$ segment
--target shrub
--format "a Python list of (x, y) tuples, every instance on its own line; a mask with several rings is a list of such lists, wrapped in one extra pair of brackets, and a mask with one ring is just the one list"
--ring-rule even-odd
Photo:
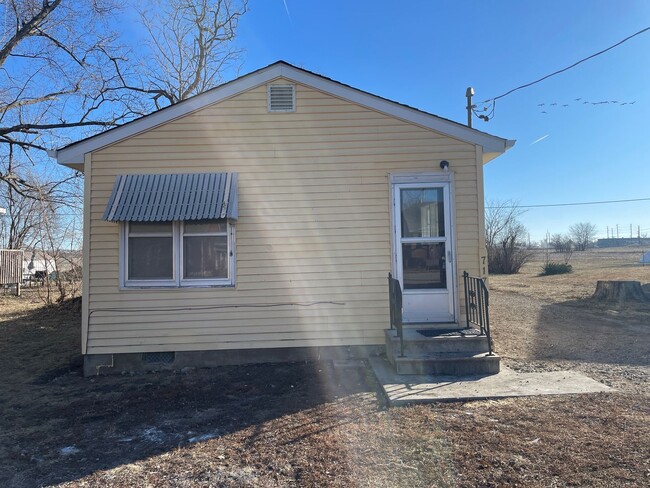
[(488, 269), (490, 274), (514, 274), (518, 273), (523, 265), (529, 260), (533, 252), (518, 245), (503, 243), (501, 246), (487, 247), (488, 257)]
[(485, 214), (486, 242), (489, 274), (517, 274), (521, 268), (532, 256), (532, 251), (521, 245), (528, 233), (526, 227), (518, 220), (523, 212), (514, 202), (509, 201), (505, 202), (488, 202)]
[(572, 267), (570, 264), (562, 263), (549, 262), (542, 266), (542, 271), (541, 276), (549, 275), (553, 275), (571, 273), (572, 271)]

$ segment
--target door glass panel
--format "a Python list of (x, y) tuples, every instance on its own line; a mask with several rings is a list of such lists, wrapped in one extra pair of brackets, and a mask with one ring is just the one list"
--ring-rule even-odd
[(401, 201), (401, 214), (402, 238), (424, 237), (422, 238), (439, 237), (445, 237), (445, 231), (443, 193), (443, 188), (423, 188), (419, 189), (402, 189), (400, 197)]
[(443, 289), (447, 288), (446, 277), (445, 243), (403, 243), (402, 248), (403, 270), (403, 285), (404, 289)]

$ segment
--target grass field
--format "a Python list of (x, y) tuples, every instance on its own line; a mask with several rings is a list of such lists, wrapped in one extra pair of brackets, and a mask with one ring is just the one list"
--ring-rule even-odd
[(0, 487), (54, 486), (366, 486), (370, 487), (489, 486), (647, 486), (650, 481), (650, 405), (648, 391), (650, 364), (650, 311), (642, 304), (594, 303), (590, 298), (598, 279), (631, 279), (640, 281), (650, 293), (650, 268), (637, 265), (640, 249), (578, 252), (573, 257), (574, 274), (538, 277), (545, 255), (539, 255), (516, 276), (491, 276), (491, 315), (496, 346), (506, 365), (524, 371), (574, 369), (617, 388), (614, 393), (428, 405), (385, 410), (372, 375), (364, 365), (329, 362), (250, 366), (89, 378), (81, 377), (79, 349), (79, 301), (55, 307), (44, 307), (34, 296), (0, 296), (0, 396)]

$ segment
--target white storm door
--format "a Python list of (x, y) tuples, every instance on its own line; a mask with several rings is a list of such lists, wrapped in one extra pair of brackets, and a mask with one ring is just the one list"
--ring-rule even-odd
[(453, 247), (452, 242), (450, 200), (450, 184), (446, 183), (402, 183), (393, 185), (395, 216), (395, 271), (403, 289), (403, 322), (410, 323), (455, 322), (455, 317), (452, 254)]

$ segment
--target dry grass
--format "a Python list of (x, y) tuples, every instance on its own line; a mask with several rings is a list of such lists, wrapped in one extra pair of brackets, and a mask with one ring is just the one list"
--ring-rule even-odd
[(453, 476), (450, 448), (434, 417), (405, 417), (398, 411), (384, 410), (371, 373), (361, 364), (305, 363), (214, 368), (181, 373), (167, 372), (84, 379), (80, 375), (77, 302), (49, 308), (25, 296), (0, 298), (0, 365), (5, 373), (0, 380), (0, 399), (3, 415), (0, 419), (0, 487), (27, 487), (58, 484), (65, 486), (364, 486), (452, 486)]
[[(547, 257), (543, 251), (536, 252), (531, 261), (524, 266), (518, 275), (495, 275), (490, 277), (490, 287), (496, 291), (512, 293), (557, 303), (585, 301), (585, 306), (598, 306), (588, 300), (594, 294), (597, 280), (634, 280), (646, 285), (646, 291), (650, 291), (650, 265), (642, 266), (639, 261), (643, 251), (641, 248), (612, 248), (608, 249), (592, 249), (582, 252), (574, 252), (570, 261), (574, 271), (568, 274), (545, 276), (540, 276), (541, 269)], [(551, 252), (548, 256), (550, 261), (563, 262), (563, 254)]]
[(650, 437), (650, 405), (631, 395), (596, 394), (576, 396), (525, 398), (449, 406), (440, 414), (446, 427), (446, 433), (454, 446), (458, 487), (500, 487), (511, 486), (540, 487), (566, 486), (593, 487), (647, 486), (650, 479), (650, 463), (648, 441)]
[(63, 486), (252, 486), (389, 486), (647, 486), (650, 479), (650, 413), (648, 405), (648, 321), (645, 310), (614, 305), (600, 308), (588, 300), (598, 279), (637, 279), (647, 285), (650, 268), (635, 267), (630, 256), (600, 253), (574, 256), (574, 274), (539, 278), (539, 262), (526, 267), (521, 275), (492, 277), (492, 316), (497, 348), (510, 366), (524, 370), (575, 368), (620, 389), (612, 394), (533, 398), (384, 409), (370, 371), (358, 364), (309, 363), (216, 368), (180, 373), (168, 372), (85, 379), (80, 376), (78, 301), (46, 308), (28, 295), (20, 298), (0, 296), (0, 364), (4, 373), (0, 380), (0, 486), (26, 487), (59, 484)]
[(498, 352), (506, 359), (506, 363), (518, 369), (528, 371), (543, 370), (576, 369), (622, 391), (645, 394), (648, 390), (650, 355), (650, 306), (646, 304), (597, 302), (591, 299), (598, 280), (639, 280), (646, 291), (650, 293), (650, 266), (642, 266), (638, 264), (641, 253), (639, 249), (615, 249), (593, 250), (582, 253), (575, 253), (572, 261), (574, 272), (566, 275), (538, 276), (545, 256), (539, 254), (536, 260), (526, 265), (519, 275), (490, 277), (492, 300), (493, 333)]

